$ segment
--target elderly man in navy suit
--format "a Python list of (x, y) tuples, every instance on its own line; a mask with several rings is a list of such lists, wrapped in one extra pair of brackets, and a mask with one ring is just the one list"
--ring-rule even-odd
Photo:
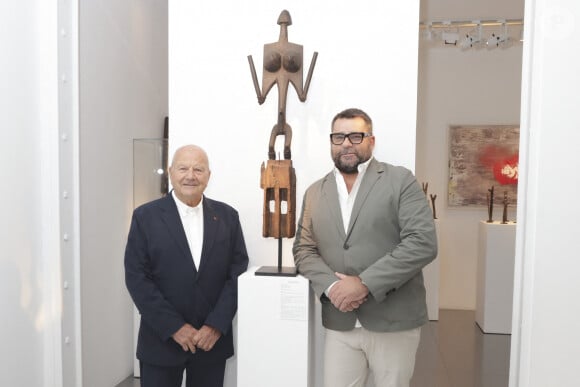
[(237, 211), (229, 205), (203, 196), (211, 175), (207, 153), (195, 144), (178, 148), (168, 169), (173, 190), (166, 196), (143, 205), (134, 210), (125, 253), (125, 277), (128, 290), (141, 315), (137, 352), (141, 370), (141, 387), (180, 387), (185, 370), (187, 387), (200, 386), (204, 387), (223, 386), (226, 359), (233, 355), (232, 321), (237, 311), (237, 278), (247, 269), (248, 256)]

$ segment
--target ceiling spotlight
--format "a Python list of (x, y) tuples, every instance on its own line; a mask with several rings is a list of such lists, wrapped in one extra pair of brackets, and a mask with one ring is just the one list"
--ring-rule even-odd
[(509, 39), (508, 33), (507, 30), (507, 25), (504, 20), (502, 23), (502, 32), (501, 34), (493, 33), (492, 34), (488, 39), (486, 43), (489, 48), (498, 47), (501, 45), (499, 44), (505, 44)]
[(459, 33), (457, 32), (449, 31), (446, 31), (442, 32), (442, 41), (443, 39), (445, 45), (456, 45), (459, 39)]
[(477, 29), (465, 35), (465, 37), (459, 42), (459, 46), (463, 49), (468, 49), (474, 47), (474, 45), (476, 45), (481, 42), (482, 38), (482, 28), (481, 24), (477, 21)]
[(492, 34), (487, 41), (487, 46), (490, 47), (497, 47), (506, 40), (506, 37), (499, 34), (492, 33)]
[(456, 29), (452, 28), (452, 24), (451, 21), (443, 21), (441, 24), (447, 28), (442, 32), (441, 37), (445, 45), (457, 45), (458, 39), (459, 41), (459, 36), (458, 29)]

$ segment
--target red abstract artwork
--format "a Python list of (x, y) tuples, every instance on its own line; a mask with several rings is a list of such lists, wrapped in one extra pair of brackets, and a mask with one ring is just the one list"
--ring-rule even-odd
[(498, 195), (507, 192), (511, 204), (515, 205), (517, 200), (518, 165), (519, 161), (519, 126), (451, 126), (449, 133), (449, 171), (448, 202), (449, 206), (487, 206), (487, 192), (493, 185), (495, 191)]

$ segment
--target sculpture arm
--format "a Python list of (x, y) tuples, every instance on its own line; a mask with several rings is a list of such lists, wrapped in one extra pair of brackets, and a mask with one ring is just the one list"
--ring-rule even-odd
[(250, 67), (252, 77), (259, 104), (263, 104), (265, 100), (265, 97), (261, 95), (260, 87), (257, 76), (253, 60), (251, 55), (248, 55), (248, 60)]
[(300, 101), (303, 102), (306, 100), (311, 80), (316, 62), (318, 54), (318, 52), (314, 52), (313, 55), (311, 62), (306, 80), (303, 91), (299, 96)]

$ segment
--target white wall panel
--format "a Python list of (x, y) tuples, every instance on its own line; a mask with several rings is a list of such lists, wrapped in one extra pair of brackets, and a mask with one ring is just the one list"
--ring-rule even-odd
[(0, 49), (4, 54), (0, 56), (0, 134), (0, 179), (2, 186), (0, 197), (0, 295), (0, 357), (2, 361), (0, 386), (43, 386), (52, 387), (60, 385), (60, 330), (58, 269), (59, 261), (58, 208), (58, 196), (56, 188), (58, 173), (58, 158), (55, 146), (58, 137), (58, 85), (56, 81), (57, 61), (56, 4), (40, 1), (0, 2)]

